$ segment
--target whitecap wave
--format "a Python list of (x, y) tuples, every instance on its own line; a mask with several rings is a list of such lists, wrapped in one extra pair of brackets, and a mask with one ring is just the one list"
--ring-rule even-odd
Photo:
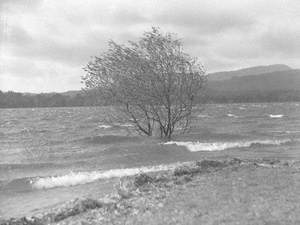
[(118, 126), (125, 127), (133, 127), (135, 125), (131, 124), (121, 124)]
[(226, 115), (229, 117), (236, 118), (237, 118), (239, 117), (233, 114), (230, 113)]
[(285, 131), (285, 133), (290, 134), (300, 133), (300, 129), (299, 131), (295, 130), (296, 131)]
[(196, 116), (200, 118), (206, 118), (210, 116), (204, 114), (200, 114)]
[(129, 127), (127, 128), (131, 127), (134, 127), (134, 124), (128, 123), (114, 123), (114, 126), (121, 127)]
[(99, 125), (98, 127), (102, 129), (107, 129), (113, 127), (109, 125)]
[(269, 117), (272, 118), (281, 118), (285, 115), (279, 114), (275, 114), (277, 115), (273, 114), (270, 114)]
[(118, 178), (126, 176), (132, 176), (143, 172), (144, 173), (162, 171), (170, 170), (175, 168), (179, 164), (177, 163), (173, 164), (153, 166), (149, 167), (130, 168), (120, 169), (115, 169), (104, 171), (79, 172), (72, 172), (68, 174), (59, 176), (43, 177), (33, 179), (31, 183), (33, 188), (38, 189), (46, 189), (58, 187), (65, 187), (72, 186), (89, 183), (102, 179)]
[(251, 147), (251, 146), (256, 144), (265, 145), (279, 145), (290, 142), (292, 140), (288, 139), (284, 139), (280, 140), (252, 140), (248, 141), (228, 142), (210, 142), (212, 143), (206, 142), (178, 142), (174, 141), (166, 142), (165, 144), (167, 145), (174, 144), (178, 146), (182, 146), (186, 147), (189, 151), (193, 152), (202, 151), (219, 151), (234, 148), (240, 148)]

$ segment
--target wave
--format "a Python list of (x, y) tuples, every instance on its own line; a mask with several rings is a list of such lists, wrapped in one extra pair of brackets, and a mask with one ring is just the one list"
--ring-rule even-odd
[(292, 131), (288, 130), (276, 130), (272, 131), (272, 133), (276, 133), (283, 134), (281, 133), (290, 134), (295, 134), (300, 133), (300, 130), (297, 131), (297, 130)]
[(252, 107), (263, 108), (269, 107), (265, 104), (251, 104)]
[(272, 118), (281, 118), (285, 115), (280, 114), (274, 115), (276, 114), (270, 114), (269, 117)]
[(112, 135), (104, 135), (102, 136), (95, 136), (87, 137), (75, 140), (73, 141), (76, 142), (83, 142), (89, 144), (111, 144), (127, 142), (135, 142), (141, 140), (139, 137), (133, 136)]
[(115, 126), (122, 127), (134, 127), (134, 125), (132, 124), (126, 123), (122, 124), (120, 123), (116, 123)]
[(24, 178), (17, 178), (13, 180), (2, 180), (0, 183), (0, 190), (6, 192), (24, 192), (31, 191), (32, 189), (32, 180), (26, 177)]
[(297, 131), (297, 130), (293, 131), (284, 131), (285, 133), (290, 134), (300, 133), (300, 130)]
[(237, 118), (239, 117), (233, 114), (229, 114), (231, 113), (227, 114), (228, 117)]
[(197, 116), (197, 117), (202, 118), (208, 118), (209, 116), (210, 115), (200, 114), (198, 115)]
[(104, 171), (79, 172), (72, 172), (68, 174), (60, 176), (56, 176), (36, 178), (31, 181), (32, 187), (36, 189), (46, 189), (58, 187), (65, 187), (72, 186), (89, 183), (93, 182), (97, 180), (114, 178), (118, 178), (126, 176), (131, 176), (136, 175), (143, 172), (144, 173), (162, 171), (170, 170), (175, 168), (179, 164), (177, 163), (174, 164), (162, 165), (147, 167), (130, 168), (122, 169), (115, 169)]
[(254, 140), (248, 141), (228, 142), (211, 142), (213, 143), (205, 142), (178, 142), (174, 141), (166, 142), (165, 144), (167, 145), (174, 144), (178, 146), (182, 146), (186, 147), (189, 151), (193, 152), (202, 151), (217, 151), (229, 149), (234, 148), (241, 148), (250, 147), (256, 145), (279, 145), (287, 143), (292, 141), (289, 139), (283, 139), (281, 140)]
[(105, 129), (111, 128), (113, 126), (107, 125), (99, 125), (98, 128)]
[(28, 169), (36, 168), (40, 169), (53, 167), (55, 168), (62, 167), (63, 165), (56, 163), (41, 162), (39, 163), (0, 163), (0, 169), (12, 170), (15, 169), (23, 169), (21, 170)]

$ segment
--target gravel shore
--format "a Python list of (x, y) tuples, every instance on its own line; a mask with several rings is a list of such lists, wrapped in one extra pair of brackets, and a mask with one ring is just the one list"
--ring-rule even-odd
[(300, 162), (295, 161), (263, 160), (251, 160), (229, 159), (227, 160), (207, 160), (185, 163), (171, 171), (142, 174), (132, 177), (122, 178), (115, 188), (115, 193), (107, 196), (102, 199), (78, 199), (33, 217), (15, 218), (0, 222), (7, 225), (18, 224), (74, 224), (78, 225), (97, 224), (198, 224), (239, 224), (243, 225), (266, 224), (300, 224)]

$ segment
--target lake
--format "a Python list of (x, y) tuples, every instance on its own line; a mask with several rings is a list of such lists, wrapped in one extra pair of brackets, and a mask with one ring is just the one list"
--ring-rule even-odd
[(207, 105), (196, 113), (191, 129), (188, 133), (183, 134), (178, 131), (171, 142), (164, 143), (156, 138), (141, 137), (136, 134), (132, 125), (123, 120), (108, 119), (112, 108), (105, 107), (49, 108), (0, 109), (0, 218), (33, 214), (46, 207), (79, 197), (94, 196), (100, 196), (109, 192), (119, 177), (137, 174), (142, 171), (166, 170), (172, 168), (179, 162), (209, 158), (231, 157), (250, 158), (300, 159), (300, 103), (250, 103), (248, 104), (213, 104)]

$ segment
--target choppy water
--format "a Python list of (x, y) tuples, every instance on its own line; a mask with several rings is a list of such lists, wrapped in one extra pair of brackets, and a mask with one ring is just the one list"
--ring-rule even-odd
[(173, 168), (176, 162), (200, 159), (207, 157), (237, 156), (242, 157), (263, 157), (300, 159), (300, 103), (280, 103), (262, 104), (247, 104), (207, 105), (204, 111), (200, 110), (195, 119), (190, 132), (186, 134), (176, 133), (174, 142), (164, 143), (156, 139), (149, 139), (137, 136), (132, 131), (132, 127), (124, 121), (107, 121), (111, 108), (99, 107), (56, 108), (18, 109), (0, 109), (0, 216), (5, 217), (31, 213), (34, 209), (48, 206), (66, 200), (87, 195), (104, 192), (106, 185), (110, 190), (109, 178), (119, 177), (136, 174), (141, 171), (155, 171)]

